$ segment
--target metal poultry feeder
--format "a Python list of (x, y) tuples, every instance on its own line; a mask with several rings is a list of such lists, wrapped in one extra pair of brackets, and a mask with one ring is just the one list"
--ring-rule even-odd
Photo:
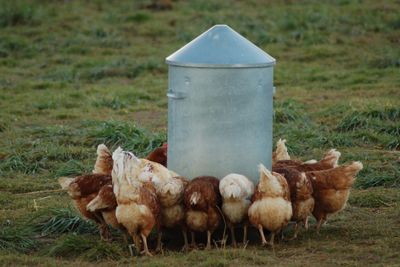
[(190, 178), (202, 175), (212, 175), (221, 178), (230, 173), (239, 173), (245, 175), (254, 181), (258, 181), (258, 174), (257, 165), (261, 163), (270, 168), (272, 153), (273, 90), (273, 67), (276, 63), (275, 59), (266, 53), (242, 36), (226, 25), (216, 25), (165, 59), (169, 67), (168, 102), (168, 167), (183, 176)]

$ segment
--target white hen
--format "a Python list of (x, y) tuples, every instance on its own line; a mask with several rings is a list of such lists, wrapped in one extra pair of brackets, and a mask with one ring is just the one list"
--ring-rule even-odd
[(232, 242), (233, 245), (236, 246), (236, 241), (234, 231), (234, 227), (243, 223), (244, 232), (243, 235), (243, 243), (245, 244), (247, 239), (248, 213), (248, 209), (250, 205), (250, 199), (254, 191), (254, 186), (252, 182), (246, 177), (242, 175), (238, 174), (229, 174), (220, 181), (219, 188), (223, 201), (222, 210), (228, 223), (231, 232)]

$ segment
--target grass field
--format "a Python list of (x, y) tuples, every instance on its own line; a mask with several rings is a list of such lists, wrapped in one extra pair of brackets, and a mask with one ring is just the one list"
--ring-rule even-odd
[[(231, 266), (286, 265), (290, 266), (363, 265), (391, 266), (400, 265), (400, 99), (400, 1), (344, 0), (322, 1), (200, 1), (172, 0), (172, 9), (156, 10), (150, 8), (151, 1), (80, 1), (76, 0), (14, 1), (0, 0), (0, 265), (9, 266), (103, 266), (136, 264), (140, 266)], [(95, 226), (78, 218), (65, 192), (30, 193), (38, 191), (59, 189), (56, 177), (79, 174), (91, 170), (94, 163), (96, 145), (103, 142), (114, 148), (119, 145), (143, 155), (166, 140), (167, 110), (167, 68), (164, 58), (215, 24), (227, 24), (277, 59), (274, 81), (276, 86), (274, 140), (281, 137), (288, 139), (289, 153), (303, 159), (319, 158), (323, 152), (333, 147), (342, 152), (341, 163), (360, 159), (365, 167), (359, 175), (346, 210), (332, 217), (319, 236), (314, 231), (302, 232), (297, 240), (280, 242), (273, 251), (250, 243), (246, 250), (229, 248), (186, 253), (170, 250), (153, 258), (131, 258), (118, 233), (118, 239), (111, 243), (100, 242)]]

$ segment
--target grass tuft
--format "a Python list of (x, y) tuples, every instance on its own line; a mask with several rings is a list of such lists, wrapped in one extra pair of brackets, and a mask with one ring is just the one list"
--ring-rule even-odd
[(5, 159), (0, 162), (0, 173), (5, 171), (12, 172), (20, 172), (26, 174), (33, 174), (37, 173), (45, 167), (45, 163), (46, 159), (37, 160), (28, 158), (27, 155), (23, 154), (15, 154), (5, 158)]
[(0, 1), (0, 27), (32, 24), (36, 21), (34, 17), (38, 14), (35, 6), (25, 1), (6, 1), (2, 0), (4, 1)]
[(138, 12), (138, 13), (126, 17), (126, 21), (131, 22), (133, 22), (142, 23), (151, 19), (151, 16), (147, 13), (142, 12)]
[(359, 174), (355, 184), (356, 187), (364, 189), (368, 188), (381, 186), (390, 187), (400, 187), (400, 165), (397, 161), (392, 164), (389, 164), (389, 166), (382, 166), (382, 162), (379, 166), (366, 166)]
[(354, 111), (344, 117), (338, 124), (336, 130), (340, 132), (354, 132), (354, 137), (355, 137), (369, 143), (380, 144), (390, 149), (395, 149), (399, 148), (400, 120), (400, 107), (389, 107), (391, 106), (380, 109), (372, 108), (359, 111), (360, 110)]
[(48, 255), (55, 257), (74, 258), (79, 257), (85, 260), (90, 261), (111, 260), (115, 260), (119, 259), (124, 256), (123, 249), (118, 244), (112, 243), (108, 243), (94, 239), (90, 236), (86, 236), (71, 234), (60, 237), (57, 241), (54, 246), (52, 246), (48, 252)]
[(32, 232), (30, 228), (20, 228), (8, 226), (0, 226), (0, 249), (3, 250), (23, 252), (27, 252), (33, 250), (37, 243), (32, 236)]
[(118, 97), (112, 97), (111, 99), (109, 98), (105, 98), (97, 99), (91, 103), (95, 107), (104, 107), (109, 108), (113, 110), (117, 110), (125, 108), (128, 106), (128, 103)]
[(59, 167), (55, 173), (56, 178), (57, 177), (68, 176), (72, 176), (81, 174), (89, 171), (89, 168), (83, 165), (80, 161), (74, 160), (70, 160)]
[(104, 143), (110, 147), (122, 146), (124, 149), (132, 151), (140, 156), (144, 156), (151, 152), (154, 148), (158, 147), (167, 140), (165, 134), (153, 134), (139, 127), (134, 124), (123, 122), (111, 121), (107, 121), (102, 123), (89, 133), (90, 138), (94, 140), (93, 143), (95, 144)]
[(51, 209), (42, 211), (32, 219), (30, 223), (33, 227), (34, 231), (42, 236), (57, 235), (68, 233), (72, 233), (87, 234), (89, 233), (94, 234), (98, 233), (97, 226), (90, 221), (87, 221), (81, 218), (76, 212), (69, 208), (65, 208), (63, 209)]
[(294, 121), (300, 118), (302, 113), (303, 113), (302, 108), (302, 106), (297, 102), (293, 100), (286, 100), (284, 101), (277, 101), (274, 108), (274, 121), (277, 123), (286, 123), (292, 121)]
[(386, 207), (394, 205), (400, 200), (400, 195), (398, 191), (389, 190), (375, 189), (371, 189), (367, 190), (353, 191), (351, 195), (349, 200), (349, 204), (359, 207), (376, 208), (382, 207)]

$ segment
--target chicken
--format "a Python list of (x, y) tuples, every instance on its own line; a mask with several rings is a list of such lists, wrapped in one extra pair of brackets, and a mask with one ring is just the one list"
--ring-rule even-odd
[(115, 214), (117, 205), (117, 202), (113, 190), (112, 184), (107, 184), (102, 187), (99, 191), (94, 199), (93, 199), (87, 204), (86, 209), (90, 212), (101, 212), (103, 218), (106, 223), (115, 229), (119, 229), (124, 230), (123, 225), (119, 224)]
[(221, 199), (219, 191), (219, 181), (217, 178), (210, 176), (201, 176), (190, 181), (184, 192), (184, 202), (186, 210), (186, 225), (191, 231), (192, 241), (192, 245), (196, 247), (195, 239), (193, 231), (200, 232), (207, 232), (207, 242), (206, 249), (211, 249), (211, 236), (220, 223), (221, 219), (220, 211)]
[(159, 229), (159, 221), (160, 209), (155, 189), (153, 184), (148, 182), (142, 182), (129, 176), (130, 173), (125, 172), (127, 161), (133, 157), (130, 153), (124, 152), (119, 147), (113, 154), (113, 162), (114, 160), (112, 175), (113, 189), (118, 205), (116, 209), (116, 217), (119, 223), (121, 223), (132, 237), (135, 243), (137, 249), (141, 249), (139, 238), (140, 235), (144, 247), (141, 254), (152, 256), (148, 248), (147, 242), (147, 238), (155, 225)]
[[(111, 153), (105, 144), (100, 144), (97, 148), (97, 157), (93, 172), (94, 173), (100, 173), (107, 174), (111, 175), (111, 173), (113, 165), (112, 155)], [(166, 167), (167, 165), (167, 150), (168, 146), (165, 142), (162, 146), (155, 149), (147, 155), (146, 159), (160, 164)]]
[(355, 177), (363, 167), (362, 162), (356, 161), (348, 165), (344, 165), (328, 170), (306, 172), (306, 176), (311, 180), (314, 192), (312, 193), (315, 200), (315, 206), (313, 212), (313, 214), (317, 221), (317, 230), (318, 234), (323, 221), (324, 223), (329, 215), (336, 213), (344, 209), (350, 194), (350, 189), (355, 180)]
[(316, 162), (312, 160), (304, 163), (300, 161), (294, 160), (289, 160), (277, 161), (274, 165), (273, 163), (273, 168), (280, 168), (291, 167), (303, 172), (309, 171), (313, 171), (322, 170), (333, 168), (338, 166), (338, 161), (341, 155), (341, 153), (335, 149), (332, 149), (326, 153), (320, 161)]
[(260, 178), (258, 185), (256, 187), (252, 203), (249, 208), (248, 213), (250, 223), (254, 225), (258, 229), (261, 236), (262, 245), (266, 245), (268, 244), (265, 238), (263, 229), (265, 228), (271, 232), (271, 238), (269, 243), (272, 247), (274, 243), (274, 236), (282, 230), (288, 223), (292, 216), (292, 206), (290, 200), (290, 194), (288, 184), (283, 176), (278, 173), (273, 172), (271, 173), (264, 165), (260, 164), (259, 166)]
[[(118, 148), (114, 153), (117, 158), (117, 154), (125, 164), (124, 169), (118, 170), (128, 176), (130, 180), (133, 180), (141, 182), (151, 182), (154, 186), (156, 190), (156, 194), (160, 204), (161, 209), (160, 226), (162, 229), (167, 228), (171, 228), (177, 226), (181, 226), (184, 239), (184, 248), (186, 249), (188, 246), (185, 223), (185, 212), (183, 204), (183, 194), (185, 186), (188, 183), (186, 179), (177, 175), (160, 164), (144, 159), (139, 159), (129, 152), (123, 152), (121, 148)], [(162, 235), (161, 231), (158, 231), (158, 235), (157, 250), (161, 250), (161, 239)]]
[(87, 210), (87, 205), (94, 199), (95, 199), (98, 193), (103, 186), (111, 184), (111, 176), (102, 174), (87, 174), (72, 178), (65, 177), (59, 178), (59, 182), (62, 188), (62, 189), (66, 190), (72, 199), (74, 204), (82, 216), (87, 219), (94, 221), (98, 225), (100, 234), (103, 240), (109, 240), (111, 236), (108, 228), (107, 223), (104, 219), (101, 211), (97, 211), (93, 212)]
[(273, 171), (278, 173), (284, 176), (288, 184), (290, 191), (290, 197), (292, 205), (292, 209), (293, 213), (290, 221), (296, 221), (293, 239), (297, 238), (297, 236), (299, 229), (299, 225), (302, 221), (305, 228), (308, 229), (308, 219), (314, 209), (314, 205), (313, 190), (311, 182), (304, 172), (300, 172), (295, 169), (291, 168), (273, 168)]
[[(189, 182), (186, 178), (182, 177), (173, 177), (173, 178), (164, 183), (163, 184), (160, 191), (158, 195), (160, 203), (162, 207), (161, 212), (161, 224), (162, 228), (173, 228), (177, 226), (181, 228), (184, 240), (183, 250), (188, 250), (188, 244), (187, 231), (185, 221), (185, 210), (183, 202), (183, 196), (185, 188)], [(157, 250), (161, 250), (161, 230), (158, 235), (157, 246)]]
[(286, 139), (279, 139), (276, 145), (276, 149), (273, 153), (272, 156), (272, 162), (273, 164), (281, 160), (289, 160), (291, 159), (289, 154), (288, 153), (287, 148), (285, 144), (286, 143)]
[(148, 160), (159, 163), (165, 167), (167, 167), (167, 152), (168, 146), (166, 143), (161, 146), (163, 147), (159, 147), (152, 151), (146, 158)]
[(232, 241), (233, 246), (237, 247), (236, 240), (234, 231), (234, 227), (238, 225), (243, 224), (243, 244), (245, 244), (247, 240), (248, 209), (250, 205), (250, 199), (254, 192), (254, 186), (252, 182), (246, 177), (242, 175), (238, 174), (229, 174), (220, 181), (219, 188), (222, 198), (223, 203), (222, 208), (223, 213), (227, 221), (228, 227), (230, 228)]
[[(112, 227), (117, 229), (124, 230), (123, 226), (118, 223), (115, 213), (116, 208), (117, 204), (113, 191), (112, 182), (109, 184), (103, 185), (94, 199), (87, 204), (87, 210), (91, 212), (101, 212), (103, 218), (106, 223)], [(112, 154), (104, 143), (97, 146), (97, 157), (94, 168), (92, 172), (100, 174), (111, 175), (113, 164)]]
[(108, 148), (103, 144), (99, 144), (97, 148), (97, 157), (94, 168), (92, 172), (95, 173), (111, 175), (111, 173), (113, 165), (112, 155)]

